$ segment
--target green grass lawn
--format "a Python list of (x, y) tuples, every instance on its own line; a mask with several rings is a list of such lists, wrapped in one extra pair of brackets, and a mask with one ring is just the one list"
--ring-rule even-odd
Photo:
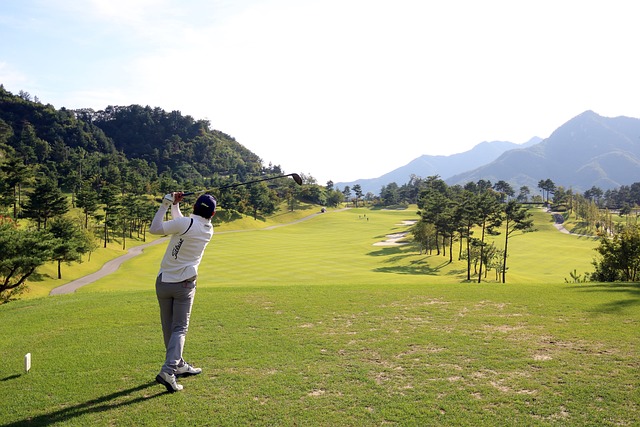
[[(386, 240), (387, 235), (407, 231), (410, 227), (402, 222), (418, 219), (415, 210), (392, 211), (361, 209), (350, 209), (318, 215), (301, 223), (271, 228), (235, 231), (227, 228), (217, 229), (200, 266), (199, 286), (248, 286), (306, 284), (313, 285), (342, 284), (392, 284), (457, 283), (466, 280), (466, 262), (457, 260), (458, 246), (454, 245), (454, 263), (449, 263), (449, 255), (442, 256), (420, 254), (413, 245), (397, 246), (377, 246), (373, 245)], [(515, 235), (510, 238), (507, 283), (562, 283), (575, 268), (580, 273), (592, 270), (591, 262), (595, 254), (596, 240), (588, 238), (572, 236), (560, 233), (554, 228), (549, 215), (539, 210), (533, 210), (537, 232)], [(152, 286), (165, 246), (159, 245), (145, 251), (143, 255), (128, 262), (118, 273), (79, 291), (92, 292), (98, 290), (147, 289)], [(502, 235), (496, 237), (496, 246), (503, 247)], [(487, 280), (496, 280), (494, 271), (488, 273)]]
[[(464, 263), (447, 264), (448, 257), (419, 255), (411, 246), (373, 246), (388, 234), (407, 230), (402, 221), (416, 219), (415, 211), (381, 211), (353, 209), (316, 216), (300, 223), (269, 229), (236, 232), (218, 228), (201, 266), (185, 358), (203, 369), (202, 375), (181, 380), (186, 390), (171, 395), (153, 381), (164, 357), (157, 304), (152, 284), (165, 246), (152, 247), (123, 266), (118, 272), (71, 295), (25, 299), (0, 306), (0, 382), (3, 391), (0, 425), (151, 425), (317, 425), (321, 426), (418, 425), (628, 426), (640, 423), (640, 335), (640, 287), (635, 284), (563, 284), (570, 271), (589, 271), (596, 241), (558, 233), (545, 213), (535, 212), (537, 232), (513, 237), (507, 283), (464, 283)], [(32, 352), (32, 371), (26, 375), (21, 366), (26, 352)]]

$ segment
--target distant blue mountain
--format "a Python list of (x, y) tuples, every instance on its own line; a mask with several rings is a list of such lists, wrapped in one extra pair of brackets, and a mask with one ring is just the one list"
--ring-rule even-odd
[(595, 186), (605, 191), (640, 181), (640, 119), (621, 116), (613, 118), (603, 117), (592, 111), (587, 111), (570, 120), (554, 131), (549, 138), (532, 147), (507, 151), (492, 162), (445, 179), (449, 185), (462, 184), (469, 182), (476, 182), (480, 179), (488, 180), (494, 183), (502, 179), (511, 184), (514, 190), (526, 184), (533, 191), (541, 180), (551, 179), (555, 185), (576, 191), (583, 192)]
[(503, 141), (481, 142), (470, 150), (462, 153), (446, 156), (439, 156), (423, 155), (413, 160), (406, 165), (385, 174), (377, 178), (361, 179), (355, 181), (334, 183), (334, 188), (343, 189), (347, 186), (352, 187), (356, 184), (360, 185), (364, 194), (370, 192), (378, 196), (382, 187), (394, 182), (399, 186), (408, 183), (412, 176), (424, 178), (429, 176), (438, 175), (445, 180), (450, 177), (479, 167), (495, 160), (504, 153), (511, 150), (529, 147), (539, 143), (543, 139), (535, 137), (523, 144), (519, 144)]

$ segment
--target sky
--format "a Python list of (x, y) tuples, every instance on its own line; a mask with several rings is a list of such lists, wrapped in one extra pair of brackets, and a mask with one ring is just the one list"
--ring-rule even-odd
[(280, 165), (285, 173), (303, 173), (321, 184), (379, 177), (423, 155), (449, 155), (467, 151), (483, 141), (508, 141), (521, 144), (535, 136), (545, 138), (565, 122), (589, 109), (605, 117), (627, 116), (640, 118), (640, 58), (637, 44), (640, 39), (636, 0), (235, 0), (0, 0), (0, 84), (15, 95), (23, 91), (56, 108), (104, 110), (107, 106), (146, 105), (210, 121), (211, 127), (230, 135), (261, 158), (265, 164)]

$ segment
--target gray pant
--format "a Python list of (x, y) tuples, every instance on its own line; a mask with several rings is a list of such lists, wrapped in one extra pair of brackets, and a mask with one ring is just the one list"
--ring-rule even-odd
[(189, 323), (190, 315), (196, 290), (196, 284), (195, 277), (182, 282), (173, 283), (163, 282), (161, 273), (157, 278), (156, 283), (156, 292), (160, 310), (160, 314), (166, 352), (166, 359), (161, 371), (170, 374), (174, 374), (176, 368), (184, 363), (182, 355)]

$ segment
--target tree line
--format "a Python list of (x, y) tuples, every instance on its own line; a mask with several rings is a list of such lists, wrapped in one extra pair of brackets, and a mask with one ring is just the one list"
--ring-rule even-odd
[[(507, 199), (514, 199), (522, 203), (564, 203), (568, 196), (580, 196), (589, 202), (593, 202), (597, 209), (621, 209), (626, 210), (635, 206), (640, 206), (640, 181), (629, 185), (623, 185), (618, 188), (605, 190), (595, 186), (581, 193), (556, 184), (549, 178), (539, 180), (536, 189), (525, 185), (515, 189), (510, 183), (503, 180), (492, 183), (488, 180), (481, 179), (474, 184), (481, 189), (491, 188), (499, 192)], [(368, 194), (364, 196), (360, 190), (360, 198), (382, 206), (416, 204), (421, 190), (429, 178), (425, 178), (412, 174), (407, 183), (400, 185), (394, 182), (382, 186), (379, 195)], [(534, 194), (535, 189), (540, 190), (540, 194)], [(352, 196), (350, 190), (347, 188), (348, 196)]]
[[(478, 283), (485, 279), (490, 269), (495, 270), (496, 279), (506, 283), (508, 248), (509, 238), (516, 232), (534, 232), (533, 222), (526, 206), (519, 203), (515, 200), (506, 201), (504, 192), (499, 191), (485, 181), (478, 183), (470, 183), (464, 186), (449, 186), (437, 176), (430, 176), (425, 181), (417, 196), (418, 214), (421, 218), (412, 228), (412, 236), (422, 250), (449, 257), (449, 262), (453, 262), (454, 252), (454, 244), (458, 242), (457, 255), (458, 260), (466, 260), (467, 268), (467, 280), (472, 281), (472, 273)], [(489, 242), (488, 236), (496, 236), (502, 233), (504, 237), (502, 249), (498, 249), (493, 242)]]

